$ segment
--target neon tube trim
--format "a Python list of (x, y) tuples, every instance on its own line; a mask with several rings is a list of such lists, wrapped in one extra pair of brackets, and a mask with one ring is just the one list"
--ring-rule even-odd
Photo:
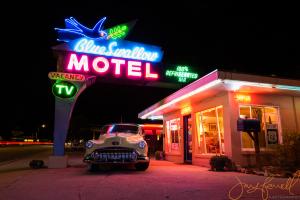
[(279, 85), (275, 84), (262, 83), (254, 82), (242, 81), (228, 80), (224, 80), (225, 85), (226, 84), (230, 84), (234, 87), (238, 87), (238, 88), (242, 86), (252, 86), (256, 87), (273, 88), (287, 90), (300, 91), (300, 87), (298, 86)]
[(282, 85), (277, 85), (275, 86), (278, 90), (279, 89), (287, 90), (300, 91), (300, 87), (296, 86), (292, 86)]
[(127, 72), (127, 77), (132, 78), (144, 78), (148, 80), (158, 80), (159, 76), (154, 70), (150, 63), (146, 62), (121, 59), (108, 58), (101, 56), (91, 57), (87, 55), (81, 54), (83, 55), (77, 55), (76, 53), (72, 53), (69, 57), (69, 61), (67, 61), (65, 70), (69, 71), (85, 73), (92, 73), (96, 75), (103, 75), (110, 71), (111, 71), (118, 77), (122, 76), (122, 73)]
[(157, 115), (159, 116), (153, 116), (149, 117), (149, 119), (154, 120), (162, 120), (163, 118), (163, 116), (161, 115)]
[(244, 81), (228, 80), (226, 80), (222, 81), (226, 84), (228, 84), (232, 86), (234, 90), (236, 90), (240, 88), (242, 86), (252, 86), (257, 87), (270, 88), (274, 88), (274, 85), (273, 84), (263, 83), (252, 82)]
[[(141, 116), (141, 119), (146, 119), (149, 115), (150, 117), (148, 118), (154, 117), (156, 116), (150, 116), (150, 115), (176, 103), (193, 95), (203, 91), (218, 84), (222, 82), (225, 84), (229, 84), (235, 88), (243, 86), (250, 86), (268, 88), (274, 88), (279, 89), (296, 91), (300, 91), (300, 87), (296, 86), (280, 85), (264, 83), (253, 82), (243, 81), (229, 80), (223, 79), (225, 80), (218, 79), (209, 83), (198, 88), (197, 89), (186, 94), (174, 99), (171, 101)], [(215, 72), (215, 71), (203, 77), (201, 78), (203, 78)]]
[(171, 101), (155, 109), (154, 110), (147, 113), (142, 116), (141, 115), (141, 119), (145, 119), (150, 115), (163, 109), (182, 100), (192, 96), (203, 91), (212, 87), (222, 82), (220, 81), (222, 80), (217, 79), (219, 80), (215, 80), (192, 91), (186, 94), (174, 99)]
[(107, 39), (111, 39), (109, 38), (116, 39), (121, 39), (125, 38), (128, 33), (129, 29), (129, 28), (126, 24), (124, 25), (120, 25), (113, 27), (109, 29), (108, 30), (108, 34)]
[(71, 50), (82, 53), (94, 54), (98, 55), (107, 56), (117, 57), (131, 59), (140, 60), (144, 60), (154, 62), (160, 62), (162, 58), (162, 51), (157, 47), (128, 41), (122, 40), (104, 41), (100, 42), (90, 39), (85, 38), (81, 38), (81, 39), (70, 42), (70, 46)]
[(69, 41), (83, 37), (99, 40), (101, 40), (106, 39), (107, 35), (107, 33), (101, 29), (104, 22), (106, 20), (106, 16), (98, 21), (93, 28), (93, 29), (88, 28), (80, 23), (75, 19), (76, 18), (71, 17), (69, 19), (65, 19), (65, 27), (67, 27), (63, 29), (59, 28), (55, 28), (55, 29), (58, 33), (58, 40), (61, 41), (69, 42)]

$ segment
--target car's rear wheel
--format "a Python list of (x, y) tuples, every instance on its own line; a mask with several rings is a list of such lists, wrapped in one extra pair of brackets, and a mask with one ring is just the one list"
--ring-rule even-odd
[(88, 164), (87, 167), (88, 171), (93, 172), (98, 170), (99, 168), (100, 167), (96, 164)]
[(149, 166), (149, 162), (144, 162), (146, 163), (139, 163), (135, 164), (135, 166), (136, 170), (141, 171), (145, 171)]

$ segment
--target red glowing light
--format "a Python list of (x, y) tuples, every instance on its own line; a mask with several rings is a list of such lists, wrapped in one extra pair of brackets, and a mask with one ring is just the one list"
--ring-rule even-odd
[(45, 144), (50, 145), (54, 143), (50, 142), (25, 142), (9, 141), (0, 141), (0, 144), (3, 145), (32, 145), (37, 144), (35, 145)]
[(251, 102), (251, 96), (250, 95), (238, 94), (237, 94), (236, 93), (235, 98), (238, 102)]
[(140, 77), (142, 76), (141, 71), (141, 62), (135, 61), (128, 61), (128, 69), (127, 73), (128, 71), (127, 75), (129, 76)]
[(142, 126), (140, 127), (147, 128), (155, 128), (162, 129), (163, 127), (163, 125), (159, 124), (143, 124), (139, 126)]
[[(107, 72), (109, 67), (109, 63), (107, 59), (103, 57), (96, 57), (93, 61), (93, 69), (98, 73), (103, 73)], [(99, 66), (99, 62), (101, 66), (100, 68)]]
[[(82, 71), (82, 67), (83, 67), (83, 71), (87, 72), (88, 71), (89, 71), (88, 63), (88, 59), (87, 55), (83, 55), (80, 57), (80, 61), (78, 61), (78, 58), (76, 54), (71, 54), (69, 58), (67, 69), (70, 70), (78, 71)], [(75, 69), (72, 68), (75, 67)]]
[(146, 63), (146, 78), (157, 79), (158, 79), (158, 74), (152, 73), (151, 72), (151, 67), (150, 63)]
[(117, 75), (117, 76), (121, 74), (121, 65), (125, 64), (125, 60), (117, 59), (111, 59), (111, 63), (114, 63), (115, 65), (115, 75)]

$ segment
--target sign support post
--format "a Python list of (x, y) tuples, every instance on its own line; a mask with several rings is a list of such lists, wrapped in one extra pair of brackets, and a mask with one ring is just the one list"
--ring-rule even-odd
[(49, 168), (66, 168), (67, 166), (67, 157), (65, 154), (64, 150), (64, 146), (67, 134), (69, 128), (69, 124), (72, 114), (74, 106), (76, 103), (76, 101), (79, 96), (84, 90), (95, 82), (96, 78), (95, 76), (90, 76), (92, 77), (86, 78), (83, 82), (73, 81), (68, 81), (73, 84), (78, 88), (78, 92), (77, 93), (73, 98), (69, 98), (63, 99), (59, 97), (55, 96), (55, 110), (54, 133), (53, 156), (49, 156)]

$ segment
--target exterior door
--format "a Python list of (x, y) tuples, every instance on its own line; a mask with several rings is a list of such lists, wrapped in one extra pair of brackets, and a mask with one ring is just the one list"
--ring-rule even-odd
[(184, 129), (184, 158), (185, 162), (190, 163), (192, 162), (192, 122), (191, 115), (188, 115), (183, 117)]

